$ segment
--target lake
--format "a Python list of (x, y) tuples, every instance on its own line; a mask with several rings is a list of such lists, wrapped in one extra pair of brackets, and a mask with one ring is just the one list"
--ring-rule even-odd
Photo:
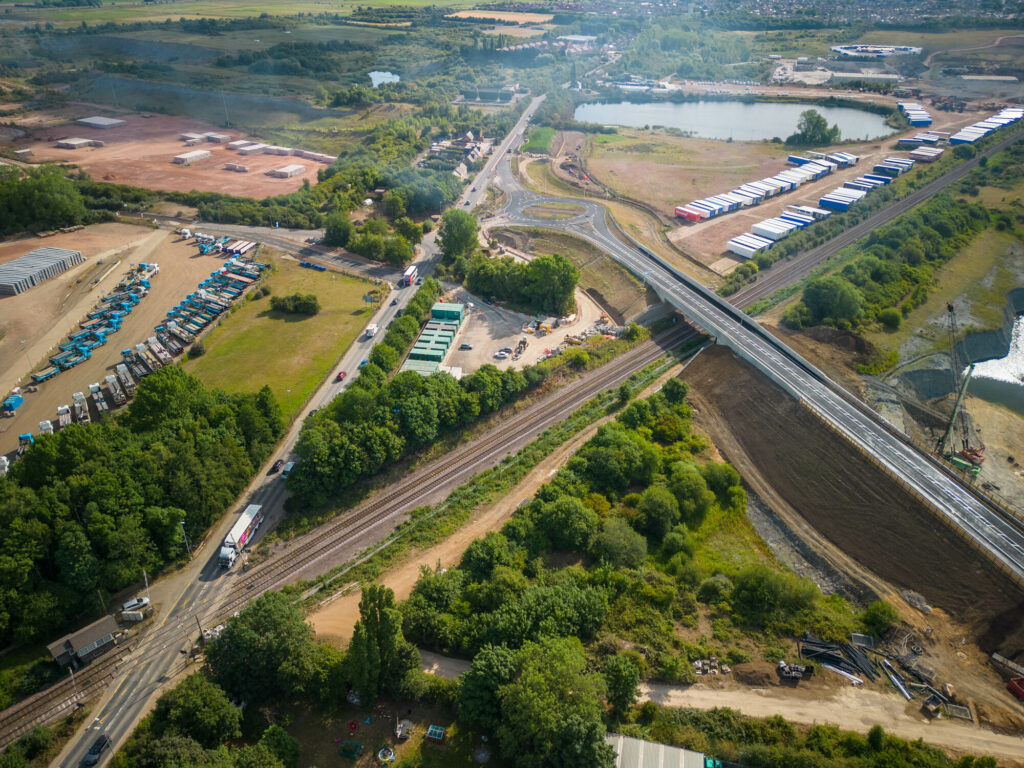
[(848, 107), (824, 107), (813, 104), (708, 100), (704, 101), (636, 103), (625, 101), (617, 103), (585, 103), (576, 108), (574, 118), (579, 121), (630, 127), (659, 126), (676, 128), (697, 137), (726, 140), (753, 141), (778, 137), (784, 139), (795, 132), (801, 113), (813, 108), (823, 115), (830, 125), (838, 124), (843, 139), (870, 139), (885, 136), (893, 132), (880, 115)]
[(371, 80), (372, 86), (373, 88), (377, 88), (380, 84), (400, 81), (400, 76), (388, 71), (372, 71), (368, 73)]

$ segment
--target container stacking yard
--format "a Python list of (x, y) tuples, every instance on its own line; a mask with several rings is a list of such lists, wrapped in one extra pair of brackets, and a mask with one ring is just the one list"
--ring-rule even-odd
[(85, 261), (80, 251), (49, 247), (34, 250), (4, 265), (0, 265), (0, 294), (9, 295), (17, 295)]
[(675, 207), (675, 215), (680, 218), (695, 222), (711, 218), (746, 207), (756, 205), (766, 199), (793, 190), (807, 182), (818, 180), (838, 169), (855, 165), (859, 160), (858, 156), (841, 152), (829, 154), (809, 152), (810, 157), (789, 156), (788, 161), (793, 167), (782, 170), (775, 176), (744, 184), (729, 192), (694, 201), (686, 205)]

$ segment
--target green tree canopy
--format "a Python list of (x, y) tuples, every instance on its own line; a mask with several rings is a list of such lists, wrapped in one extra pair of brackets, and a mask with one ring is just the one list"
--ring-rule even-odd
[(419, 654), (415, 647), (406, 641), (402, 632), (402, 616), (395, 603), (394, 593), (391, 589), (378, 584), (369, 584), (363, 591), (359, 606), (360, 618), (356, 625), (346, 660), (348, 675), (363, 703), (368, 706), (375, 702), (380, 693), (398, 694), (407, 674), (419, 666)]
[(528, 643), (515, 654), (515, 677), (497, 690), (503, 719), (498, 729), (498, 742), (503, 756), (519, 768), (610, 768), (614, 763), (614, 752), (604, 741), (605, 730), (601, 720), (605, 685), (601, 676), (587, 671), (587, 665), (580, 642), (574, 638), (552, 638), (536, 643)]
[(466, 211), (455, 209), (450, 209), (443, 214), (439, 233), (437, 239), (438, 244), (444, 256), (444, 263), (448, 264), (458, 257), (467, 255), (477, 247), (477, 234), (478, 226), (475, 218)]
[(801, 113), (798, 123), (796, 132), (786, 139), (786, 143), (790, 145), (809, 146), (822, 146), (835, 143), (840, 140), (841, 132), (836, 124), (830, 128), (825, 118), (816, 110), (810, 109)]
[(226, 741), (240, 737), (241, 711), (230, 702), (223, 689), (214, 683), (203, 673), (199, 672), (191, 675), (158, 699), (154, 712), (152, 730), (157, 737), (172, 733), (193, 739), (205, 748), (215, 748)]

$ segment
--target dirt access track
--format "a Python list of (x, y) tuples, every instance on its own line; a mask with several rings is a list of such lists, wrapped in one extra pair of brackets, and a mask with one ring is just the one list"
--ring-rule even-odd
[[(306, 158), (263, 154), (242, 156), (226, 147), (226, 143), (205, 142), (189, 148), (179, 137), (184, 132), (202, 133), (215, 132), (230, 136), (230, 141), (252, 137), (185, 118), (157, 115), (145, 118), (137, 114), (117, 114), (112, 116), (125, 121), (125, 125), (109, 129), (98, 129), (77, 125), (73, 121), (56, 124), (34, 125), (30, 122), (19, 123), (20, 128), (31, 131), (32, 137), (15, 143), (15, 149), (31, 148), (35, 160), (74, 164), (87, 171), (95, 180), (165, 191), (187, 192), (191, 191), (216, 192), (259, 199), (297, 191), (305, 180), (317, 184), (317, 171), (327, 165)], [(64, 150), (55, 146), (56, 140), (67, 137), (103, 141), (106, 146)], [(173, 163), (173, 157), (194, 150), (207, 150), (211, 156), (187, 166)], [(289, 178), (267, 177), (266, 171), (293, 164), (305, 166), (303, 173)], [(247, 173), (225, 170), (226, 162), (240, 163), (251, 169)], [(79, 112), (81, 117), (97, 114), (84, 105)]]
[[(25, 403), (13, 418), (0, 418), (0, 453), (6, 454), (17, 448), (19, 433), (39, 434), (39, 421), (55, 419), (57, 406), (70, 403), (73, 392), (87, 392), (89, 384), (103, 381), (121, 359), (120, 351), (153, 336), (155, 326), (165, 320), (167, 312), (224, 262), (220, 257), (197, 255), (195, 245), (183, 241), (168, 230), (113, 223), (109, 223), (47, 238), (33, 238), (0, 244), (0, 264), (43, 245), (81, 250), (87, 262), (15, 297), (0, 297), (0, 384), (5, 395), (21, 379), (24, 385), (31, 370), (43, 368), (51, 349), (62, 343), (105, 293), (123, 277), (131, 265), (142, 262), (159, 264), (160, 272), (151, 279), (151, 291), (124, 320), (122, 328), (105, 345), (95, 348), (91, 359), (39, 385), (37, 392), (25, 394)], [(91, 282), (102, 276), (102, 283), (90, 289)]]
[[(925, 649), (924, 663), (937, 670), (940, 682), (952, 682), (961, 694), (976, 701), (979, 720), (1021, 734), (1024, 720), (985, 657), (994, 650), (1019, 661), (1024, 655), (1024, 591), (867, 457), (821, 422), (815, 415), (725, 348), (715, 347), (705, 351), (686, 370), (697, 418), (726, 459), (735, 465), (750, 487), (805, 540), (821, 539), (825, 547), (837, 550), (833, 561), (849, 575), (902, 607), (901, 615), (915, 633), (915, 641)], [(899, 589), (915, 590), (934, 608), (927, 615), (908, 607), (896, 594)]]

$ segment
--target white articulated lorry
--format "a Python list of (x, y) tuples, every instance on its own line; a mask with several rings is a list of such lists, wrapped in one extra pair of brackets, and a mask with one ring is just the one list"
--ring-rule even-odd
[(250, 504), (245, 509), (223, 541), (218, 560), (220, 566), (227, 569), (232, 567), (238, 556), (252, 539), (264, 519), (262, 505)]

